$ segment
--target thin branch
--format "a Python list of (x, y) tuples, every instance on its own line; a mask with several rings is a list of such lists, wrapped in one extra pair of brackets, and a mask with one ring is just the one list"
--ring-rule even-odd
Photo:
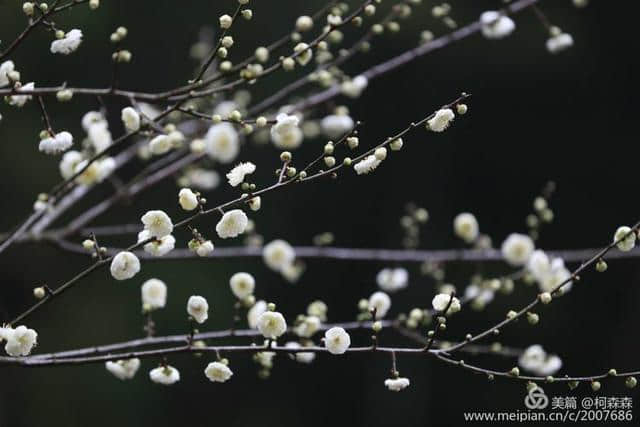
[[(47, 11), (41, 14), (36, 19), (31, 19), (28, 25), (8, 47), (4, 51), (0, 53), (0, 62), (14, 51), (21, 43), (25, 41), (28, 36), (36, 27), (42, 23), (49, 17), (54, 15), (60, 11), (79, 3), (85, 2), (86, 0), (73, 1), (65, 6), (64, 8), (60, 7), (56, 8), (56, 7), (60, 0), (54, 0)], [(39, 7), (35, 6), (36, 10), (40, 11)]]
[[(452, 43), (462, 40), (477, 33), (481, 30), (482, 26), (481, 21), (476, 21), (470, 24), (443, 36), (430, 41), (370, 68), (360, 74), (371, 80), (407, 64), (412, 61), (431, 52), (447, 46)], [(340, 85), (335, 85), (296, 104), (291, 110), (294, 111), (300, 111), (310, 109), (329, 100), (341, 94)], [(504, 13), (513, 15), (537, 3), (540, 0), (518, 0), (504, 7)]]
[[(306, 259), (325, 259), (351, 261), (367, 261), (397, 263), (421, 263), (426, 261), (439, 263), (462, 262), (502, 262), (504, 258), (499, 250), (491, 249), (482, 250), (476, 249), (447, 249), (439, 250), (356, 248), (323, 246), (294, 246), (294, 250), (297, 258)], [(262, 248), (248, 246), (246, 247), (218, 247), (205, 258), (200, 257), (187, 249), (175, 249), (167, 254), (160, 258), (151, 256), (142, 251), (136, 252), (137, 257), (153, 260), (210, 258), (222, 259), (237, 258), (259, 258), (263, 257)], [(92, 232), (98, 236), (103, 235), (113, 236), (138, 233), (141, 229), (140, 224), (127, 224), (120, 226), (88, 227), (84, 229), (78, 230), (78, 235), (87, 237)], [(66, 250), (79, 253), (87, 254), (81, 245), (70, 242), (57, 236), (69, 234), (66, 229), (58, 229), (39, 236), (32, 236), (20, 240), (25, 242), (41, 239), (48, 240)], [(563, 259), (566, 264), (580, 262), (594, 253), (598, 249), (592, 248), (570, 250), (555, 250), (545, 251), (550, 257)], [(619, 260), (640, 258), (640, 247), (628, 252), (618, 251), (612, 253), (607, 256), (608, 260)], [(123, 248), (107, 247), (110, 254), (118, 253)]]
[[(628, 237), (632, 233), (637, 233), (640, 228), (640, 221), (632, 227), (630, 232), (626, 234), (619, 239), (614, 241), (600, 250), (589, 259), (572, 272), (569, 277), (564, 280), (556, 286), (550, 292), (551, 296), (556, 295), (560, 292), (561, 288), (571, 282), (579, 280), (579, 274), (599, 261), (612, 249), (619, 243)], [(540, 299), (537, 298), (517, 312), (515, 316), (509, 317), (489, 328), (473, 336), (464, 342), (458, 344), (451, 347), (446, 350), (447, 353), (451, 353), (460, 349), (466, 345), (477, 341), (499, 330), (505, 326), (515, 321), (524, 315), (540, 303)], [(445, 350), (439, 350), (440, 354)]]
[(198, 82), (207, 71), (211, 64), (217, 56), (219, 49), (221, 48), (223, 39), (227, 34), (232, 25), (236, 22), (237, 18), (240, 13), (242, 9), (242, 4), (238, 4), (237, 8), (232, 16), (232, 20), (231, 24), (229, 28), (225, 28), (219, 38), (216, 45), (212, 50), (209, 55), (207, 59), (203, 64), (194, 79), (194, 82)]
[[(436, 353), (435, 355), (438, 359), (447, 363), (472, 372), (494, 377), (499, 377), (519, 381), (545, 382), (550, 380), (549, 377), (518, 375), (514, 375), (509, 371), (499, 371), (482, 368), (477, 366), (468, 364), (466, 361), (453, 359), (445, 356), (446, 351), (440, 350), (444, 353)], [(552, 382), (588, 382), (608, 378), (622, 378), (640, 375), (640, 370), (633, 371), (619, 372), (613, 377), (609, 372), (588, 376), (564, 376), (552, 377)]]
[[(113, 257), (111, 256), (97, 262), (80, 273), (75, 277), (66, 282), (58, 288), (10, 322), (8, 324), (13, 325), (26, 317), (58, 295), (78, 283), (80, 279), (84, 277), (95, 270), (99, 267), (111, 261)], [(213, 214), (218, 214), (227, 208), (247, 203), (250, 197), (240, 197), (206, 210), (202, 210), (185, 219), (174, 224), (174, 229), (183, 228), (201, 217)], [(287, 180), (282, 181), (252, 193), (251, 197), (255, 197), (275, 191), (294, 183), (298, 183), (312, 180), (316, 178), (322, 177), (339, 169), (342, 165), (329, 169), (329, 171), (321, 171), (305, 179), (301, 179), (297, 176)], [(413, 123), (407, 128), (398, 134), (392, 139), (388, 139), (357, 158), (356, 160), (363, 157), (377, 148), (385, 145), (414, 129), (428, 120), (436, 113), (432, 113), (424, 119), (416, 123)], [(129, 246), (126, 250), (131, 251), (142, 247), (155, 239), (151, 238)], [(467, 98), (469, 95), (464, 94), (448, 105), (452, 106)], [(138, 188), (145, 189), (147, 184), (141, 183)], [(85, 224), (80, 225), (82, 228)]]

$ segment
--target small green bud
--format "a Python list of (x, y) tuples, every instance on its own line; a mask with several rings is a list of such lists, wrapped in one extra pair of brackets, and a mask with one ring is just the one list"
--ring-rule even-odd
[(601, 273), (606, 271), (608, 267), (607, 263), (603, 260), (602, 259), (598, 261), (596, 265), (596, 270)]
[(632, 388), (636, 387), (637, 383), (637, 381), (635, 377), (631, 376), (631, 377), (626, 378), (625, 382), (625, 386), (628, 388)]

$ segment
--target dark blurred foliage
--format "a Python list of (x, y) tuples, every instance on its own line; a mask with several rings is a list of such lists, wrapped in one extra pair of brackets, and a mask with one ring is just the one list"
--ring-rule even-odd
[[(453, 216), (464, 209), (476, 213), (482, 229), (499, 243), (509, 232), (525, 230), (524, 220), (533, 199), (548, 179), (559, 185), (551, 204), (557, 218), (543, 233), (540, 244), (547, 249), (603, 246), (617, 226), (638, 220), (635, 85), (637, 69), (635, 17), (619, 3), (596, 1), (587, 9), (575, 10), (569, 0), (541, 2), (553, 22), (574, 35), (575, 47), (554, 57), (544, 49), (546, 34), (530, 10), (516, 17), (518, 30), (504, 41), (490, 42), (478, 35), (426, 56), (371, 83), (363, 98), (349, 105), (354, 117), (364, 121), (363, 142), (373, 143), (449, 101), (463, 90), (473, 94), (469, 113), (442, 136), (417, 131), (405, 141), (405, 150), (365, 178), (347, 174), (334, 182), (324, 181), (266, 196), (259, 215), (252, 215), (265, 239), (284, 238), (295, 244), (309, 244), (315, 233), (332, 230), (339, 246), (399, 248), (402, 236), (399, 220), (407, 201), (429, 208), (431, 219), (423, 233), (422, 248), (459, 247), (450, 230)], [(147, 372), (157, 361), (147, 360), (134, 380), (125, 384), (108, 375), (102, 365), (45, 369), (0, 368), (0, 426), (226, 425), (461, 425), (463, 410), (523, 410), (524, 384), (486, 379), (424, 358), (409, 356), (398, 359), (401, 373), (411, 378), (411, 387), (399, 394), (389, 392), (382, 386), (391, 365), (386, 355), (350, 355), (342, 358), (320, 357), (310, 368), (279, 357), (270, 380), (257, 380), (255, 365), (247, 355), (232, 358), (233, 380), (223, 385), (208, 383), (202, 372), (207, 360), (184, 356), (170, 359), (181, 370), (183, 381), (170, 388), (149, 383)], [(39, 353), (140, 337), (139, 284), (149, 277), (160, 277), (169, 284), (169, 306), (156, 316), (160, 333), (185, 332), (184, 303), (193, 292), (206, 296), (214, 308), (206, 328), (224, 328), (230, 323), (232, 299), (227, 284), (228, 276), (238, 270), (250, 271), (258, 277), (257, 295), (275, 301), (290, 319), (316, 297), (328, 301), (330, 321), (353, 319), (358, 299), (373, 292), (380, 263), (311, 261), (299, 285), (289, 285), (255, 259), (147, 263), (133, 282), (115, 283), (105, 270), (92, 275), (66, 295), (31, 317), (27, 323), (40, 333)], [(81, 27), (86, 38), (79, 52), (66, 58), (48, 53), (50, 35), (38, 29), (13, 57), (26, 82), (34, 78), (39, 86), (63, 82), (91, 86), (107, 84), (110, 74), (108, 35), (119, 25), (127, 25), (134, 59), (123, 71), (122, 87), (156, 92), (185, 82), (195, 68), (187, 52), (203, 26), (211, 26), (234, 2), (152, 2), (111, 0), (94, 13), (80, 6), (57, 21), (65, 28)], [(638, 269), (632, 261), (611, 262), (608, 274), (587, 273), (571, 294), (543, 310), (538, 328), (520, 322), (503, 331), (500, 340), (516, 347), (541, 342), (547, 350), (563, 355), (566, 373), (579, 374), (638, 368)], [(27, 214), (36, 195), (58, 181), (57, 162), (38, 153), (35, 146), (41, 122), (34, 103), (17, 112), (3, 106), (0, 133), (2, 215), (0, 229), (8, 230)], [(87, 265), (87, 258), (63, 253), (44, 245), (17, 245), (0, 257), (1, 281), (0, 313), (4, 321), (32, 303), (31, 289), (44, 281), (54, 287)], [(254, 21), (238, 26), (234, 59), (282, 35), (298, 15), (318, 9), (323, 1), (253, 1)], [(356, 72), (416, 45), (420, 30), (447, 31), (429, 15), (430, 3), (420, 8), (397, 35), (376, 39), (373, 51), (349, 63), (346, 70)], [(499, 297), (484, 313), (465, 311), (455, 316), (446, 334), (452, 340), (483, 329), (532, 298), (536, 290), (519, 285), (511, 297)], [(175, 182), (165, 182), (131, 205), (119, 206), (98, 222), (104, 224), (131, 222), (149, 208), (163, 208), (177, 215)], [(411, 287), (393, 298), (392, 316), (415, 305), (429, 306), (434, 283), (420, 276), (417, 265), (411, 265)], [(69, 104), (49, 103), (55, 125), (81, 135), (80, 117), (96, 104), (90, 99), (77, 97)], [(6, 43), (24, 27), (19, 0), (0, 3), (0, 38)], [(259, 164), (260, 178), (266, 181), (277, 164), (275, 149), (247, 146), (241, 157)], [(477, 18), (482, 10), (501, 6), (500, 0), (454, 1), (454, 17), (462, 24)], [(292, 78), (279, 74), (253, 86), (258, 100)], [(470, 265), (448, 265), (448, 279), (462, 288), (474, 270)], [(504, 369), (512, 367), (513, 361), (465, 356), (481, 365)], [(628, 394), (620, 379), (604, 383), (602, 395)], [(107, 103), (114, 134), (118, 134), (120, 100)], [(234, 193), (223, 187), (208, 196), (211, 201), (225, 201)], [(388, 331), (380, 337), (384, 344), (409, 344)], [(569, 395), (564, 385), (547, 386), (548, 395)], [(213, 221), (204, 219), (198, 226), (212, 234)], [(307, 148), (296, 155), (311, 158), (317, 151)], [(88, 203), (110, 193), (105, 185)], [(487, 272), (504, 273), (504, 266), (495, 263)], [(366, 343), (367, 334), (359, 334), (354, 342)], [(573, 394), (589, 394), (584, 384)], [(183, 232), (176, 234), (180, 243), (188, 238)]]

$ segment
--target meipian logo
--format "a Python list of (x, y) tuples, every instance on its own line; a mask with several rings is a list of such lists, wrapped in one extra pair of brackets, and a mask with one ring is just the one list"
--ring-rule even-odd
[(545, 409), (549, 403), (549, 399), (542, 388), (538, 386), (534, 386), (536, 387), (531, 388), (528, 393), (524, 400), (525, 406), (529, 409)]

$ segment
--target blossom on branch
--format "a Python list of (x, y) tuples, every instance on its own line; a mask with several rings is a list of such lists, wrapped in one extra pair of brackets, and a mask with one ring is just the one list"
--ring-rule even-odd
[(427, 121), (427, 126), (429, 130), (436, 132), (442, 132), (448, 128), (450, 124), (454, 119), (455, 115), (450, 108), (445, 108), (437, 111), (433, 117)]
[(117, 378), (121, 380), (128, 380), (133, 378), (137, 372), (141, 364), (140, 359), (136, 358), (127, 359), (114, 361), (107, 361), (105, 364), (105, 368)]
[(173, 230), (173, 224), (170, 217), (163, 211), (159, 210), (150, 210), (141, 217), (141, 220), (145, 227), (145, 229), (149, 231), (151, 237), (161, 238), (170, 234)]
[(253, 294), (255, 287), (255, 281), (254, 277), (250, 274), (245, 272), (239, 272), (230, 277), (230, 287), (234, 295), (240, 300), (242, 300), (249, 296)]
[(230, 185), (234, 188), (244, 182), (246, 175), (252, 174), (256, 169), (256, 165), (250, 162), (247, 162), (239, 164), (230, 171), (226, 176)]
[(188, 313), (197, 323), (201, 324), (205, 322), (208, 318), (208, 314), (209, 306), (207, 300), (201, 296), (193, 295), (188, 299), (187, 308)]
[(213, 362), (208, 364), (204, 371), (205, 375), (210, 381), (223, 383), (230, 379), (233, 374), (231, 370), (226, 364), (219, 362)]
[(61, 153), (69, 149), (73, 144), (73, 136), (68, 132), (64, 131), (58, 133), (53, 136), (48, 137), (41, 140), (39, 144), (39, 151), (43, 152), (47, 154), (53, 155)]
[(534, 251), (535, 247), (533, 240), (529, 236), (517, 233), (512, 233), (506, 238), (501, 247), (502, 255), (509, 264), (516, 267), (525, 265)]
[(126, 251), (122, 251), (115, 255), (111, 262), (110, 271), (112, 275), (115, 279), (120, 281), (129, 279), (135, 276), (140, 270), (140, 261), (132, 252)]
[(261, 334), (266, 338), (275, 339), (284, 334), (287, 329), (286, 321), (281, 313), (273, 311), (266, 311), (260, 315), (257, 322), (257, 327)]
[(349, 334), (341, 327), (333, 327), (325, 332), (324, 341), (325, 346), (330, 353), (337, 355), (345, 353), (351, 344), (351, 340)]
[(147, 308), (151, 310), (165, 307), (167, 296), (167, 287), (165, 283), (158, 279), (152, 278), (143, 283), (141, 290), (143, 308)]
[(406, 388), (410, 385), (410, 380), (407, 378), (403, 377), (400, 377), (396, 378), (390, 378), (385, 380), (384, 383), (385, 385), (389, 390), (398, 392)]
[(152, 381), (159, 384), (166, 385), (170, 385), (175, 383), (180, 380), (180, 374), (178, 370), (172, 366), (167, 365), (165, 366), (161, 366), (150, 371), (149, 376)]
[(216, 231), (219, 237), (223, 239), (236, 237), (241, 234), (246, 230), (248, 223), (248, 219), (245, 213), (239, 209), (235, 209), (225, 213), (217, 224), (216, 227)]
[(212, 125), (205, 136), (205, 151), (211, 158), (225, 164), (232, 162), (236, 157), (239, 151), (239, 139), (238, 134), (232, 125), (226, 122)]
[(376, 282), (381, 289), (386, 292), (394, 292), (406, 288), (408, 284), (409, 276), (408, 271), (404, 268), (397, 267), (399, 268), (385, 268), (379, 271), (376, 277)]
[(493, 11), (486, 11), (480, 16), (480, 21), (482, 25), (482, 34), (489, 39), (501, 39), (511, 34), (515, 29), (515, 24), (513, 20), (507, 16), (503, 15), (501, 12)]
[(66, 33), (63, 38), (53, 41), (50, 48), (51, 53), (58, 53), (62, 54), (67, 55), (75, 51), (80, 45), (82, 41), (83, 34), (81, 30), (77, 29), (73, 29)]
[(11, 356), (16, 357), (26, 356), (30, 354), (33, 348), (37, 343), (37, 339), (38, 335), (36, 331), (25, 326), (21, 325), (14, 329), (9, 327), (0, 327), (0, 342), (6, 339), (5, 349), (6, 353)]

